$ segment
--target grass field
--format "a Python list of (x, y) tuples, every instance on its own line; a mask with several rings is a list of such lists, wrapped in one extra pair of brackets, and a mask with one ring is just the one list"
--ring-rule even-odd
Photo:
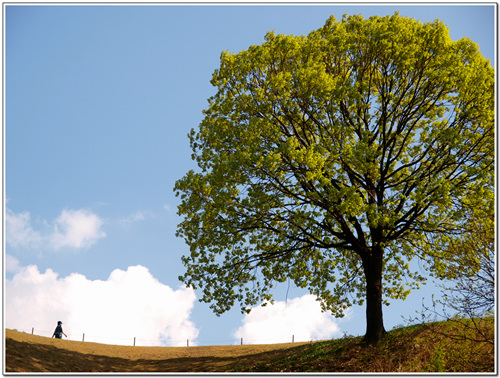
[[(462, 341), (442, 335), (443, 331), (454, 334), (453, 324), (435, 324), (407, 327), (391, 331), (380, 345), (372, 346), (364, 344), (359, 337), (350, 337), (334, 340), (316, 342), (260, 345), (203, 346), (183, 347), (142, 347), (110, 345), (86, 342), (53, 339), (5, 329), (5, 373), (18, 372), (160, 372), (439, 372), (495, 372), (494, 344), (469, 340), (473, 335), (469, 333)], [(493, 318), (487, 325), (488, 332), (493, 332)]]
[(213, 372), (228, 371), (236, 364), (251, 364), (273, 358), (279, 353), (292, 347), (297, 347), (305, 343), (259, 345), (225, 346), (160, 347), (145, 347), (123, 346), (65, 340), (38, 336), (6, 329), (5, 333), (6, 341), (6, 372), (182, 372)]

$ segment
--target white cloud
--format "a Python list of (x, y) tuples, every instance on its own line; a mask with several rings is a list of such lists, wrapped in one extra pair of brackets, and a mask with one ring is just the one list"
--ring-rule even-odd
[[(46, 227), (41, 231), (34, 230), (31, 224), (31, 217), (29, 212), (24, 212), (16, 214), (7, 208), (6, 215), (6, 240), (9, 245), (16, 248), (31, 249), (46, 249), (59, 250), (65, 248), (80, 249), (89, 247), (106, 235), (101, 229), (103, 222), (97, 215), (88, 210), (82, 209), (76, 210), (68, 209), (64, 209), (59, 217), (52, 222), (53, 226), (48, 228)], [(49, 225), (49, 222), (43, 221), (44, 226)]]
[(11, 273), (15, 273), (19, 272), (22, 268), (20, 265), (18, 260), (14, 257), (10, 255), (6, 254), (5, 257), (5, 271)]
[(88, 247), (95, 243), (97, 240), (107, 235), (100, 229), (103, 223), (101, 219), (96, 215), (87, 210), (78, 210), (64, 209), (59, 217), (55, 220), (54, 231), (50, 238), (50, 242), (54, 249), (58, 250), (67, 247), (78, 249)]
[(175, 213), (175, 211), (169, 204), (165, 204), (163, 207), (165, 211), (166, 209), (167, 213), (171, 214)]
[(340, 334), (340, 330), (333, 316), (326, 312), (322, 312), (321, 308), (316, 296), (307, 294), (301, 297), (296, 298), (286, 301), (275, 301), (273, 305), (269, 304), (264, 307), (260, 306), (253, 308), (251, 312), (244, 317), (243, 321), (243, 325), (233, 333), (236, 338), (243, 338), (244, 342), (251, 343), (274, 343), (291, 342), (293, 335), (295, 341), (305, 341), (321, 339), (329, 339)]
[(140, 266), (129, 267), (126, 271), (115, 269), (106, 281), (88, 279), (83, 275), (75, 273), (60, 279), (57, 274), (48, 268), (45, 273), (40, 273), (37, 267), (33, 265), (24, 268), (11, 279), (6, 279), (5, 312), (5, 327), (30, 332), (33, 326), (36, 334), (51, 337), (58, 320), (63, 321), (63, 328), (69, 339), (81, 341), (85, 332), (85, 341), (132, 346), (135, 336), (137, 345), (152, 346), (169, 345), (184, 346), (189, 339), (190, 345), (194, 345), (199, 332), (191, 320), (190, 316), (196, 297), (192, 289), (182, 288), (175, 290), (163, 284), (153, 277), (147, 268)]
[(6, 239), (8, 243), (14, 247), (29, 248), (38, 248), (42, 243), (43, 238), (40, 233), (32, 229), (31, 224), (31, 217), (29, 212), (24, 212), (16, 214), (7, 208), (5, 216), (6, 226)]
[(138, 211), (130, 215), (119, 220), (120, 223), (124, 225), (126, 225), (134, 223), (145, 220), (146, 215), (145, 212), (141, 211)]

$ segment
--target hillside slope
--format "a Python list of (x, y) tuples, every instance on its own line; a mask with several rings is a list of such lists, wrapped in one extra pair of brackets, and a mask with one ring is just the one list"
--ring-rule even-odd
[(306, 343), (258, 345), (201, 346), (185, 347), (142, 347), (111, 345), (97, 343), (63, 340), (33, 335), (12, 330), (5, 329), (5, 372), (160, 372), (198, 372), (227, 371), (231, 370), (230, 366), (241, 362), (250, 365), (276, 357), (281, 351), (297, 347)]
[[(375, 347), (364, 344), (359, 336), (321, 342), (285, 344), (182, 347), (143, 347), (121, 346), (51, 339), (6, 329), (5, 360), (5, 372), (212, 372), (418, 372), (495, 372), (494, 347), (493, 343), (472, 341), (473, 333), (461, 334), (466, 337), (457, 341), (441, 333), (459, 335), (454, 324), (430, 324), (403, 328), (391, 331), (383, 342)], [(492, 336), (494, 323), (492, 318), (486, 330)]]

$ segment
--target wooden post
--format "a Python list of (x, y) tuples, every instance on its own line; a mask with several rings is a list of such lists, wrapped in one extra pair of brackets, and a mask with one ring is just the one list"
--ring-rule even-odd
[(34, 333), (34, 327), (32, 327), (32, 336)]
[(85, 333), (83, 333), (82, 342), (84, 342)]
[(241, 338), (241, 345), (243, 345), (243, 338)]
[(189, 339), (187, 339), (187, 347), (189, 347)]
[(134, 342), (133, 346), (135, 346), (136, 341), (136, 337), (134, 337)]
[(292, 335), (292, 343), (294, 343), (294, 335)]

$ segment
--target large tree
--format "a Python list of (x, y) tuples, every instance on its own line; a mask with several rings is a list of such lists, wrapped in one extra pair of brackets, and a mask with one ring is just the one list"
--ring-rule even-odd
[(375, 343), (384, 336), (382, 305), (390, 299), (403, 299), (424, 277), (410, 270), (409, 263), (416, 256), (429, 262), (429, 268), (433, 269), (433, 247), (427, 242), (432, 235), (453, 235), (463, 222), (463, 203), (470, 196), (482, 196), (494, 161), (494, 70), (475, 44), (466, 38), (452, 42), (447, 28), (441, 21), (423, 23), (397, 14), (385, 17), (344, 16), (339, 22), (332, 15), (323, 27), (305, 36), (267, 34), (263, 43), (237, 53), (223, 52), (211, 82), (217, 88), (198, 130), (192, 130), (189, 138), (199, 170), (189, 172), (177, 182), (174, 190), (181, 199), (178, 212), (183, 218), (176, 232), (190, 245), (190, 255), (182, 257), (187, 270), (180, 279), (188, 285), (203, 290), (202, 300), (210, 303), (214, 312), (221, 314), (238, 302), (244, 312), (258, 303), (272, 301), (272, 286), (288, 280), (318, 296), (324, 309), (339, 317), (349, 305), (366, 303), (366, 342)]

